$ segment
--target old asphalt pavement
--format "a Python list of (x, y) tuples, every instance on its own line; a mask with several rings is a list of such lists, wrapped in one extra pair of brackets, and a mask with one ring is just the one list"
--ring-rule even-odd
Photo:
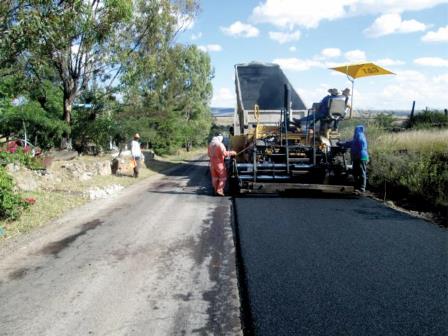
[(126, 189), (113, 199), (95, 201), (70, 213), (62, 219), (0, 249), (0, 335), (52, 335), (56, 336), (69, 335), (237, 335), (241, 334), (239, 302), (231, 221), (231, 201), (227, 198), (211, 197), (207, 162), (199, 160), (185, 164), (166, 175), (148, 179)]
[[(190, 162), (166, 175), (148, 179), (126, 189), (113, 199), (94, 201), (59, 220), (0, 248), (0, 335), (241, 335), (240, 298), (243, 309), (242, 320), (246, 335), (448, 335), (448, 230), (388, 208), (369, 198), (239, 197), (232, 199), (211, 197), (207, 161)], [(237, 273), (241, 290), (238, 294)]]

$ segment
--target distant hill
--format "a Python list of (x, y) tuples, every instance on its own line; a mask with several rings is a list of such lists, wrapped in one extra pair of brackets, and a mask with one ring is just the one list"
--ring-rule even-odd
[(213, 116), (218, 117), (233, 116), (234, 112), (234, 108), (227, 108), (215, 107), (211, 107), (211, 112)]

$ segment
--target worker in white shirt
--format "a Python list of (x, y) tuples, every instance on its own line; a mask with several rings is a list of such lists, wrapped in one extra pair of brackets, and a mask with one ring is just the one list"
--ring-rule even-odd
[(131, 143), (131, 154), (134, 160), (135, 160), (135, 164), (133, 169), (134, 173), (133, 175), (136, 179), (138, 177), (140, 165), (140, 161), (142, 156), (140, 142), (139, 143), (140, 135), (136, 133), (133, 138), (132, 142)]

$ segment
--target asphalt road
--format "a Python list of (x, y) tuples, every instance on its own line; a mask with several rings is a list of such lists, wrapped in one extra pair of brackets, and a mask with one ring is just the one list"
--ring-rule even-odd
[(68, 214), (63, 218), (15, 241), (3, 245), (0, 250), (0, 335), (52, 335), (56, 336), (75, 335), (241, 335), (239, 302), (231, 221), (231, 201), (227, 198), (211, 197), (207, 162), (198, 161), (187, 164), (173, 171), (169, 175), (150, 178), (122, 191), (112, 199), (95, 201)]
[(303, 335), (441, 335), (448, 335), (448, 233), (446, 229), (385, 207), (381, 203), (366, 198), (352, 199), (287, 198), (273, 197), (242, 197), (235, 200), (236, 214), (242, 264), (245, 276), (245, 298), (246, 318), (251, 324), (248, 334), (260, 336)]

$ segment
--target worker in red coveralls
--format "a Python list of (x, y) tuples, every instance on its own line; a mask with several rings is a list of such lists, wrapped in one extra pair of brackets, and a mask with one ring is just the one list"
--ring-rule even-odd
[(219, 135), (212, 138), (208, 148), (208, 155), (210, 159), (210, 171), (212, 180), (212, 184), (216, 194), (220, 196), (224, 196), (224, 188), (226, 183), (227, 177), (227, 173), (224, 161), (225, 157), (233, 156), (237, 155), (235, 151), (227, 151), (223, 143), (223, 135)]

